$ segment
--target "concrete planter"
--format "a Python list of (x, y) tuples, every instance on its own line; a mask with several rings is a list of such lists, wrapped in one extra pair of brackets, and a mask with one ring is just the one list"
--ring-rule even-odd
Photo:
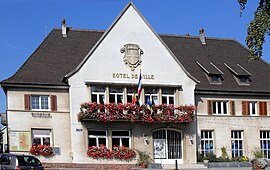
[(215, 168), (230, 167), (252, 167), (252, 164), (249, 162), (209, 162), (208, 165), (209, 168)]

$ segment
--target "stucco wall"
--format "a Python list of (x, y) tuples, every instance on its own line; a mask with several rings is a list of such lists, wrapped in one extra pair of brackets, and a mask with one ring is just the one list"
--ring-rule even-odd
[[(52, 147), (60, 147), (61, 151), (61, 155), (56, 155), (50, 158), (39, 157), (44, 162), (71, 162), (71, 159), (69, 155), (70, 150), (71, 146), (70, 139), (70, 127), (69, 104), (69, 96), (67, 90), (52, 90), (30, 89), (32, 90), (26, 89), (20, 89), (14, 90), (12, 89), (7, 92), (7, 98), (8, 102), (7, 105), (8, 123), (8, 127), (10, 132), (14, 131), (18, 132), (19, 131), (26, 131), (31, 133), (31, 128), (47, 129), (51, 129), (52, 135)], [(57, 111), (54, 112), (50, 111), (24, 111), (24, 94), (41, 95), (57, 95)], [(50, 114), (50, 117), (44, 118), (38, 117), (34, 117), (31, 113), (41, 113)], [(32, 143), (31, 138), (30, 140), (30, 146)]]
[[(194, 133), (195, 129), (194, 123), (172, 123), (168, 124), (162, 123), (157, 123), (123, 122), (108, 122), (108, 123), (89, 121), (82, 122), (83, 130), (79, 132), (75, 132), (82, 138), (84, 142), (79, 146), (82, 148), (81, 153), (77, 153), (74, 163), (95, 163), (114, 164), (118, 164), (122, 162), (114, 159), (112, 160), (104, 160), (100, 159), (98, 160), (87, 157), (86, 153), (88, 148), (88, 129), (113, 130), (131, 130), (131, 148), (137, 150), (147, 152), (153, 159), (153, 142), (152, 131), (160, 129), (168, 129), (178, 131), (182, 133), (182, 154), (183, 162), (178, 163), (196, 163), (196, 151), (195, 147), (196, 145), (196, 141)], [(129, 162), (123, 162), (132, 164), (136, 163), (136, 159)], [(145, 145), (144, 139), (147, 139), (149, 143), (148, 145)], [(192, 139), (193, 143), (190, 141)], [(111, 147), (113, 146), (108, 146)]]
[[(231, 147), (231, 130), (238, 130), (243, 131), (243, 146), (244, 156), (252, 157), (252, 151), (256, 148), (260, 148), (260, 130), (270, 130), (269, 121), (270, 121), (269, 112), (269, 98), (267, 101), (267, 97), (253, 96), (244, 96), (224, 95), (219, 98), (215, 96), (205, 95), (196, 95), (197, 111), (198, 133), (198, 148), (200, 151), (200, 142), (201, 130), (214, 130), (214, 152), (217, 156), (221, 156), (221, 148), (225, 147), (230, 157), (232, 156)], [(229, 114), (227, 115), (208, 115), (207, 106), (207, 100), (216, 100), (235, 101), (235, 116)], [(266, 101), (268, 110), (268, 116), (242, 116), (242, 101)]]
[[(74, 162), (83, 162), (88, 160), (83, 155), (85, 152), (85, 147), (79, 147), (82, 146), (87, 146), (87, 142), (85, 139), (85, 134), (76, 132), (76, 129), (85, 129), (77, 119), (77, 114), (80, 108), (80, 104), (83, 102), (89, 101), (89, 90), (86, 84), (97, 83), (105, 86), (117, 83), (118, 86), (125, 85), (129, 85), (133, 84), (137, 87), (138, 78), (115, 78), (112, 73), (137, 74), (141, 68), (142, 75), (153, 75), (154, 79), (142, 79), (142, 86), (145, 87), (151, 85), (166, 87), (175, 86), (182, 88), (179, 99), (177, 99), (182, 105), (187, 104), (194, 104), (194, 95), (195, 83), (186, 73), (147, 24), (131, 5), (124, 14), (111, 29), (94, 51), (79, 70), (67, 80), (70, 86), (70, 91), (69, 91), (71, 103), (70, 109), (71, 113), (71, 134), (73, 158)], [(143, 62), (133, 72), (128, 66), (124, 64), (123, 60), (124, 54), (119, 51), (128, 43), (133, 43), (139, 45), (144, 52), (141, 57)], [(193, 146), (188, 146), (190, 153), (195, 153), (195, 145)], [(194, 157), (191, 156), (190, 162), (194, 162)], [(195, 134), (195, 130), (190, 133)]]

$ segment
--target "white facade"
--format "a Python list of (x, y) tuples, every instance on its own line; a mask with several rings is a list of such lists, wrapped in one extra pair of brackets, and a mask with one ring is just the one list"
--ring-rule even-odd
[[(116, 21), (100, 40), (97, 45), (89, 54), (79, 70), (68, 79), (70, 87), (69, 92), (70, 96), (71, 124), (71, 138), (73, 157), (73, 162), (86, 162), (90, 159), (84, 156), (88, 146), (86, 138), (87, 126), (83, 126), (82, 123), (77, 121), (77, 114), (80, 108), (80, 104), (87, 101), (90, 101), (90, 85), (100, 85), (107, 88), (114, 85), (120, 87), (133, 86), (137, 89), (138, 77), (140, 70), (143, 77), (142, 82), (142, 87), (152, 86), (161, 87), (178, 87), (182, 91), (176, 91), (176, 101), (178, 101), (178, 105), (194, 105), (194, 96), (195, 82), (191, 79), (177, 62), (170, 52), (147, 23), (133, 6), (129, 6), (124, 13)], [(143, 50), (143, 54), (141, 55), (142, 63), (133, 72), (123, 61), (124, 54), (119, 51), (128, 43), (137, 44)], [(183, 143), (183, 147), (187, 146), (187, 155), (191, 150), (192, 155), (195, 154), (195, 144), (191, 147)], [(194, 163), (196, 162), (195, 157), (189, 158), (189, 162)], [(81, 133), (76, 132), (76, 129), (84, 129)], [(183, 133), (183, 138), (189, 130), (185, 128), (185, 133)], [(142, 139), (138, 145), (144, 145)], [(174, 164), (174, 159), (168, 162)], [(195, 131), (191, 129), (191, 133), (195, 133)], [(136, 138), (133, 143), (137, 143)], [(99, 128), (97, 124), (95, 128)]]

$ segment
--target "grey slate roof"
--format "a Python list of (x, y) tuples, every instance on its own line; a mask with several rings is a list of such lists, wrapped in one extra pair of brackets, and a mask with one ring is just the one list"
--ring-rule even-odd
[[(167, 35), (161, 34), (160, 37), (180, 62), (191, 75), (201, 82), (196, 87), (197, 91), (203, 90), (218, 91), (231, 91), (254, 92), (265, 92), (270, 93), (270, 66), (265, 62), (261, 60), (257, 61), (250, 61), (248, 58), (249, 52), (242, 45), (235, 41), (230, 39), (224, 39), (206, 38), (206, 45), (202, 45), (198, 37)], [(68, 33), (68, 38), (63, 38), (60, 29), (53, 29), (52, 31), (36, 50), (13, 76), (1, 82), (2, 86), (7, 86), (10, 84), (15, 84), (54, 85), (67, 86), (66, 82), (63, 81), (64, 77), (78, 66), (97, 42), (104, 32), (105, 31), (80, 30), (70, 29)], [(252, 81), (249, 86), (238, 85), (233, 75), (232, 71), (227, 68), (224, 63), (234, 67), (239, 64), (251, 74), (250, 79)], [(217, 72), (210, 63), (212, 63), (223, 73), (222, 77), (223, 79), (221, 85), (210, 84), (204, 70), (196, 62), (200, 62), (203, 66), (211, 68), (213, 71)], [(238, 69), (239, 72), (244, 70)]]

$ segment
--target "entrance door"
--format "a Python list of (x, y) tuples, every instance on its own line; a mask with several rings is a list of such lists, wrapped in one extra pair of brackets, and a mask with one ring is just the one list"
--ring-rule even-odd
[(174, 164), (176, 159), (177, 161), (178, 159), (178, 163), (182, 163), (182, 148), (181, 143), (182, 141), (181, 132), (175, 131), (176, 130), (164, 129), (160, 129), (162, 130), (157, 130), (153, 132), (154, 150), (154, 158), (156, 163), (169, 164)]

